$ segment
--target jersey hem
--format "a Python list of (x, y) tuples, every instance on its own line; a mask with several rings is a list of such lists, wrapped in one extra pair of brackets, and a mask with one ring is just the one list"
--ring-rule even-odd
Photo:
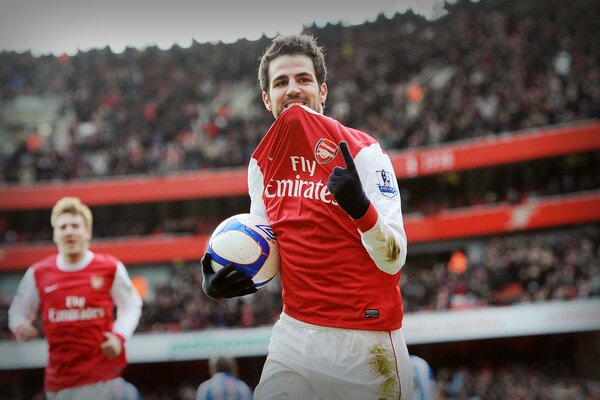
[[(326, 322), (321, 322), (321, 320), (312, 318), (305, 318), (287, 310), (282, 312), (282, 317), (286, 316), (295, 319), (299, 322), (299, 327), (303, 324), (307, 324), (314, 329), (345, 329), (352, 330), (375, 331), (393, 331), (402, 328), (402, 320), (401, 320), (394, 324), (377, 326), (378, 327), (364, 326), (360, 324), (348, 322), (334, 323), (330, 320), (326, 320)], [(285, 318), (287, 323), (295, 323), (288, 318)]]

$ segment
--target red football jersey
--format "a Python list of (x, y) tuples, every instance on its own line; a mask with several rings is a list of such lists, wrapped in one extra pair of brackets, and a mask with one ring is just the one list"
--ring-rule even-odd
[[(399, 286), (400, 268), (406, 259), (406, 243), (396, 178), (389, 158), (372, 137), (360, 131), (346, 127), (335, 120), (302, 106), (293, 106), (282, 113), (273, 124), (253, 154), (248, 171), (249, 192), (251, 199), (251, 213), (266, 216), (277, 236), (281, 257), (281, 276), (285, 313), (304, 322), (329, 327), (372, 330), (393, 330), (401, 327), (403, 315), (402, 302)], [(371, 202), (371, 206), (366, 216), (357, 221), (352, 220), (339, 206), (327, 188), (329, 176), (335, 166), (345, 166), (338, 144), (343, 140), (347, 142), (365, 191)], [(390, 253), (390, 247), (399, 251)]]
[(49, 346), (49, 359), (45, 374), (45, 390), (54, 392), (69, 387), (74, 387), (111, 379), (120, 376), (127, 363), (124, 347), (120, 356), (109, 361), (101, 351), (100, 344), (106, 340), (102, 332), (112, 331), (114, 303), (110, 293), (117, 267), (118, 260), (108, 255), (96, 254), (90, 263), (85, 268), (75, 271), (64, 271), (58, 268), (56, 263), (57, 257), (51, 256), (32, 266), (40, 299), (43, 330)]

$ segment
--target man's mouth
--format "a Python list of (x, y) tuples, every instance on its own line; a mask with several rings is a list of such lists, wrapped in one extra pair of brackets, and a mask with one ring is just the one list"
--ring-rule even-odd
[(286, 109), (296, 105), (303, 105), (306, 103), (302, 101), (295, 101), (293, 102), (287, 103), (284, 107), (284, 109)]

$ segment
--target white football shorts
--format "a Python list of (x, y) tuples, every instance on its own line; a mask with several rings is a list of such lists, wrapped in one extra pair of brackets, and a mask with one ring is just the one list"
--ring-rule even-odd
[(413, 400), (413, 380), (407, 347), (400, 328), (394, 331), (370, 331), (332, 328), (313, 325), (302, 322), (282, 313), (280, 320), (275, 324), (269, 347), (269, 351), (255, 395), (255, 400), (368, 400), (391, 399)]
[(57, 392), (46, 392), (46, 396), (48, 400), (89, 400), (93, 399), (98, 400), (140, 400), (141, 398), (137, 388), (132, 384), (120, 377), (107, 381), (103, 381), (87, 385), (64, 389)]

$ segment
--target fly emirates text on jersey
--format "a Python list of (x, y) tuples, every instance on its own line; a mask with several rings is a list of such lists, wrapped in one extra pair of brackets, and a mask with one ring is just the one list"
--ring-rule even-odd
[(290, 156), (291, 168), (296, 174), (294, 179), (289, 178), (285, 179), (271, 179), (264, 189), (264, 194), (266, 198), (283, 197), (301, 197), (309, 199), (319, 200), (325, 203), (337, 205), (337, 203), (323, 180), (317, 180), (314, 178), (317, 162), (313, 160), (308, 160), (302, 156)]

